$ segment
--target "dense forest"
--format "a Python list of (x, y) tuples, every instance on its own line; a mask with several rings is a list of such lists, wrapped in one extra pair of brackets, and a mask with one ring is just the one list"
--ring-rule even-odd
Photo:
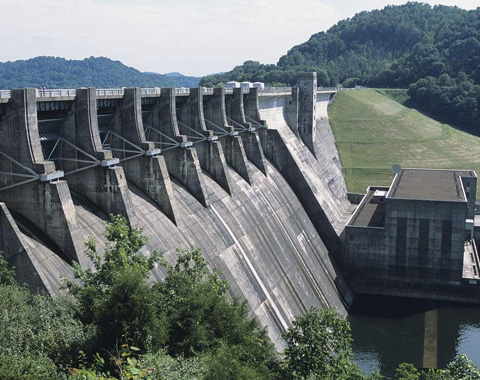
[[(140, 253), (147, 241), (140, 230), (131, 230), (123, 217), (112, 216), (105, 233), (107, 242), (104, 253), (99, 251), (93, 238), (86, 242), (86, 251), (94, 268), (83, 269), (77, 264), (73, 265), (74, 279), (64, 279), (64, 295), (54, 297), (33, 293), (24, 285), (16, 284), (13, 271), (0, 255), (0, 367), (0, 378), (8, 380), (112, 380), (116, 379), (155, 380), (378, 380), (382, 377), (376, 372), (366, 376), (352, 360), (352, 340), (348, 321), (332, 309), (320, 310), (313, 308), (294, 319), (290, 328), (282, 334), (288, 347), (281, 353), (276, 353), (265, 329), (257, 319), (249, 317), (246, 302), (228, 296), (228, 284), (219, 273), (209, 270), (201, 252), (195, 248), (177, 251), (178, 260), (173, 266), (155, 251), (147, 258)], [(444, 369), (421, 373), (410, 364), (402, 364), (397, 368), (396, 380), (437, 380), (480, 379), (480, 371), (466, 356), (459, 356)], [(164, 267), (166, 275), (162, 282), (150, 282), (151, 270), (159, 265)]]
[(281, 57), (276, 65), (249, 61), (227, 73), (203, 77), (200, 85), (213, 86), (232, 80), (243, 81), (262, 81), (272, 85), (295, 85), (296, 74), (301, 71), (317, 71), (319, 86), (335, 86), (339, 84), (349, 87), (359, 85), (375, 87), (408, 88), (414, 106), (446, 119), (472, 126), (477, 126), (480, 109), (480, 9), (468, 11), (456, 7), (432, 6), (422, 3), (410, 2), (400, 6), (388, 6), (381, 10), (359, 13), (352, 18), (341, 21), (327, 31), (315, 34), (306, 42), (294, 47)]
[(102, 57), (92, 57), (81, 60), (68, 60), (56, 57), (37, 57), (31, 59), (0, 63), (0, 89), (7, 89), (28, 87), (67, 88), (92, 87), (103, 88), (134, 87), (197, 87), (201, 78), (184, 76), (178, 73), (165, 74), (143, 73), (118, 61)]

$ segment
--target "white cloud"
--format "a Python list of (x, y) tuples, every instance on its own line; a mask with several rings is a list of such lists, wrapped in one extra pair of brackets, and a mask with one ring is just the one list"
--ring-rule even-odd
[[(2, 28), (0, 35), (0, 61), (23, 59), (39, 55), (51, 55), (77, 59), (92, 56), (106, 56), (145, 71), (155, 71), (159, 72), (180, 71), (187, 74), (198, 75), (228, 70), (248, 59), (258, 60), (265, 63), (274, 63), (291, 47), (307, 40), (312, 34), (326, 29), (340, 20), (364, 9), (380, 8), (389, 3), (401, 4), (406, 2), (399, 0), (365, 0), (361, 2), (354, 0), (240, 0), (236, 1), (206, 0), (201, 1), (187, 0), (67, 0), (17, 0), (0, 0), (0, 17)], [(445, 0), (440, 2), (447, 5), (457, 5), (471, 10), (478, 5), (477, 0)]]

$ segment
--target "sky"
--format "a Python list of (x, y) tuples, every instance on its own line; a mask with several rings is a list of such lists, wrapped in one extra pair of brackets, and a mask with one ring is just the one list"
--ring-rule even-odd
[[(120, 61), (141, 71), (164, 73), (176, 71), (188, 75), (201, 76), (212, 73), (227, 71), (247, 60), (274, 63), (292, 47), (305, 41), (313, 34), (327, 29), (341, 20), (353, 16), (360, 11), (378, 9), (390, 4), (394, 5), (405, 4), (406, 0), (74, 0), (0, 0), (0, 62), (31, 58), (40, 55), (57, 56), (69, 59), (81, 59), (92, 56), (103, 56)], [(466, 9), (474, 9), (480, 6), (480, 0), (451, 0), (433, 1), (426, 0), (430, 4), (454, 5)]]

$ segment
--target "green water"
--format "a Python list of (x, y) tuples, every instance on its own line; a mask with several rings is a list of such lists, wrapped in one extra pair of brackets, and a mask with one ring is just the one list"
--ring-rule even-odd
[[(381, 299), (369, 300), (360, 310), (353, 310), (353, 314), (348, 317), (352, 328), (354, 360), (367, 374), (377, 369), (388, 379), (392, 378), (395, 369), (401, 362), (408, 362), (413, 364), (418, 368), (423, 368), (425, 363), (434, 363), (439, 368), (443, 368), (458, 354), (467, 354), (477, 366), (480, 366), (480, 308), (474, 308), (431, 305), (422, 308), (420, 303), (410, 304), (394, 301), (394, 306), (388, 304)], [(435, 316), (434, 320), (428, 318), (426, 323), (425, 312)], [(424, 338), (427, 330), (427, 339)]]

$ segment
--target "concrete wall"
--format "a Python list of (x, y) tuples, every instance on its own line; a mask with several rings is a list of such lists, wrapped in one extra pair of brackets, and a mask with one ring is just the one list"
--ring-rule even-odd
[(461, 176), (462, 183), (465, 190), (465, 194), (467, 198), (468, 205), (467, 206), (467, 219), (474, 219), (475, 211), (476, 194), (477, 184), (477, 178), (473, 177)]
[(347, 225), (345, 229), (344, 237), (346, 240), (346, 251), (344, 261), (344, 266), (348, 272), (347, 279), (352, 275), (360, 277), (385, 273), (385, 269), (388, 264), (388, 252), (385, 245), (385, 229), (378, 227), (359, 227)]
[[(333, 136), (329, 125), (324, 123), (317, 130), (317, 138), (314, 144), (317, 159), (293, 131), (287, 123), (290, 104), (291, 100), (289, 96), (276, 97), (262, 96), (259, 103), (261, 118), (267, 121), (268, 129), (265, 135), (270, 138), (262, 140), (265, 155), (287, 176), (290, 186), (294, 187), (305, 181), (305, 187), (296, 190), (297, 196), (302, 197), (303, 189), (308, 188), (309, 195), (305, 194), (304, 206), (307, 210), (315, 204), (319, 213), (324, 213), (329, 223), (324, 225), (327, 230), (331, 224), (337, 235), (341, 233), (352, 211), (351, 205), (347, 198), (346, 186), (341, 170)], [(325, 121), (327, 109), (326, 107), (319, 107), (317, 101), (316, 110), (318, 123), (320, 114)], [(328, 99), (322, 98), (321, 103), (328, 103)], [(310, 200), (315, 201), (309, 205)]]
[[(205, 176), (205, 184), (210, 196), (211, 205), (206, 209), (181, 185), (174, 180), (173, 189), (178, 211), (176, 226), (140, 188), (130, 185), (130, 194), (138, 217), (137, 224), (149, 239), (146, 254), (154, 250), (162, 251), (170, 262), (175, 261), (177, 247), (186, 248), (195, 245), (201, 248), (210, 266), (219, 270), (231, 285), (232, 294), (248, 300), (252, 316), (256, 315), (267, 328), (270, 336), (280, 350), (285, 346), (280, 333), (285, 330), (294, 316), (306, 312), (311, 306), (336, 308), (342, 313), (347, 312), (342, 301), (346, 301), (338, 288), (342, 279), (332, 265), (329, 253), (297, 198), (283, 177), (271, 164), (267, 163), (268, 178), (256, 168), (252, 170), (254, 185), (250, 185), (231, 168), (227, 169), (232, 179), (233, 196), (228, 195), (211, 177)], [(77, 220), (81, 229), (94, 236), (101, 250), (104, 244), (102, 233), (106, 216), (99, 208), (79, 198), (74, 198)], [(56, 273), (52, 273), (40, 263), (37, 270), (54, 278), (65, 272), (65, 268), (59, 267)], [(165, 273), (160, 271), (155, 274), (155, 279), (161, 279)]]
[[(465, 202), (443, 202), (406, 200), (386, 198), (385, 228), (386, 234), (386, 244), (390, 253), (388, 265), (388, 271), (394, 273), (396, 278), (403, 278), (410, 282), (414, 278), (422, 282), (429, 281), (441, 283), (455, 282), (459, 283), (462, 277), (465, 228), (465, 218), (467, 206)], [(400, 260), (403, 264), (399, 264), (399, 259), (396, 255), (397, 249), (397, 226), (400, 218), (405, 218), (407, 227), (406, 250), (405, 258)], [(451, 247), (448, 253), (442, 254), (442, 223), (447, 220), (452, 221)], [(424, 263), (420, 263), (419, 239), (428, 239), (428, 255)], [(420, 224), (422, 219), (429, 220), (429, 236), (423, 236), (420, 232)]]
[[(104, 223), (110, 210), (108, 197), (120, 189), (124, 207), (135, 212), (135, 226), (142, 228), (149, 241), (145, 254), (155, 250), (162, 251), (171, 263), (176, 259), (175, 248), (196, 245), (201, 248), (210, 266), (219, 270), (230, 283), (232, 294), (248, 300), (251, 313), (259, 318), (279, 350), (286, 346), (280, 335), (289, 325), (294, 316), (306, 312), (311, 306), (336, 308), (342, 313), (346, 313), (345, 306), (351, 302), (352, 294), (332, 257), (335, 253), (328, 246), (333, 240), (338, 241), (338, 233), (349, 214), (349, 202), (342, 203), (320, 176), (322, 168), (310, 151), (285, 123), (268, 121), (270, 130), (252, 134), (256, 145), (246, 153), (243, 149), (246, 140), (242, 137), (225, 136), (222, 140), (230, 139), (231, 162), (238, 160), (249, 166), (247, 171), (224, 165), (226, 174), (230, 179), (231, 195), (217, 181), (201, 168), (194, 148), (175, 148), (165, 152), (164, 156), (170, 175), (175, 213), (174, 222), (139, 181), (127, 183), (120, 163), (116, 168), (97, 168), (88, 175), (80, 174), (62, 183), (71, 200), (73, 218), (82, 238), (91, 235), (97, 240), (100, 250), (104, 245)], [(61, 132), (62, 137), (100, 159), (110, 159), (113, 153), (101, 147), (93, 91), (85, 88), (79, 94)], [(31, 225), (20, 236), (30, 248), (35, 260), (34, 268), (45, 287), (58, 288), (58, 278), (63, 274), (69, 275), (69, 268), (52, 259), (59, 256), (44, 235), (31, 234), (33, 241), (26, 238), (28, 231), (35, 230), (36, 221), (30, 221)], [(170, 91), (162, 91), (147, 122), (178, 141), (185, 141), (178, 129), (174, 94)], [(122, 127), (128, 124), (138, 127), (139, 123), (137, 105), (128, 103), (119, 111), (120, 125), (110, 125), (119, 133), (127, 133)], [(242, 93), (237, 91), (229, 103), (230, 115), (240, 121), (245, 118)], [(247, 112), (255, 117), (255, 99), (248, 99)], [(271, 163), (261, 155), (252, 155), (258, 147), (260, 153), (270, 152)], [(153, 275), (159, 280), (166, 274), (160, 269)], [(295, 109), (297, 102), (284, 107)], [(113, 178), (108, 176), (110, 170), (115, 170)], [(103, 188), (106, 182), (112, 188)], [(270, 114), (277, 117), (277, 110)], [(189, 181), (194, 175), (195, 182)]]

